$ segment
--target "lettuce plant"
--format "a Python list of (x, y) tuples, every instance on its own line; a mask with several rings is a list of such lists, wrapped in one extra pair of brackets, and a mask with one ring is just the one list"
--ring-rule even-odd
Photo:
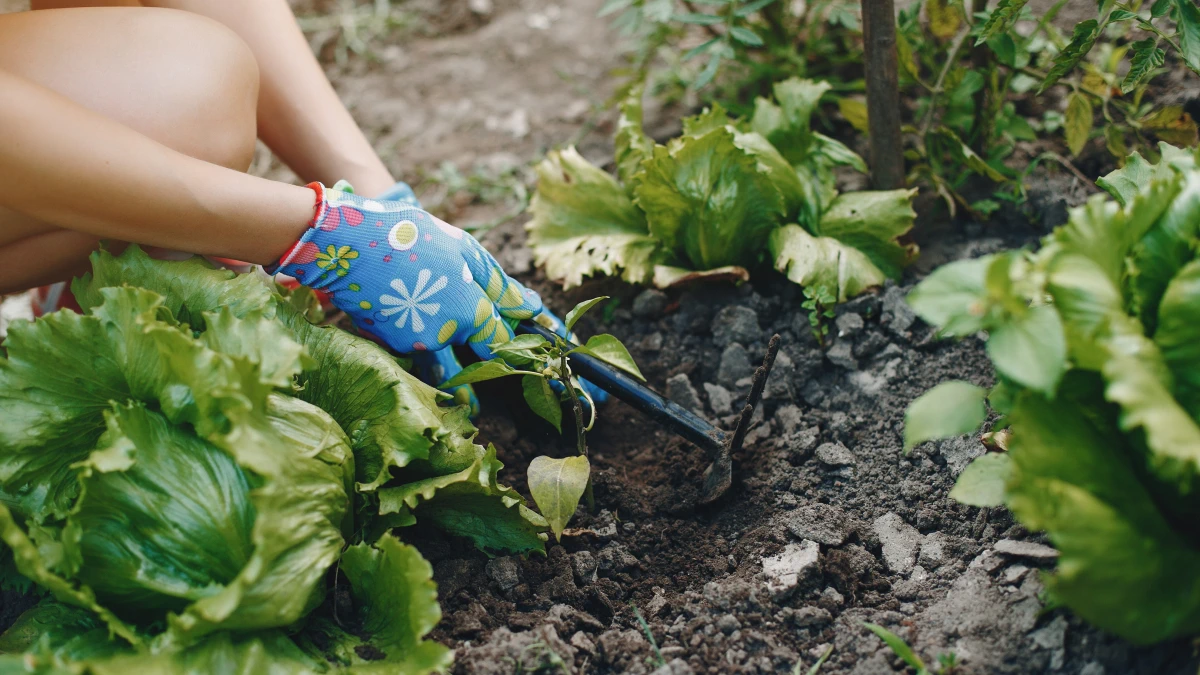
[(866, 172), (865, 162), (843, 144), (811, 129), (810, 119), (828, 85), (794, 78), (775, 85), (775, 102), (759, 97), (751, 120), (735, 123), (718, 105), (683, 121), (683, 134), (664, 145), (655, 144), (642, 129), (641, 90), (635, 87), (621, 105), (615, 140), (616, 178), (587, 162), (573, 148), (549, 153), (538, 169), (538, 188), (531, 205), (532, 219), (527, 227), (536, 262), (568, 288), (595, 274), (619, 275), (628, 282), (666, 287), (683, 280), (706, 276), (748, 279), (748, 270), (767, 260), (797, 283), (827, 286), (841, 301), (889, 277), (896, 278), (916, 250), (897, 241), (912, 228), (911, 190), (837, 194), (834, 172), (839, 165)]
[[(241, 672), (429, 672), (448, 665), (449, 651), (423, 639), (440, 617), (428, 563), (387, 531), (421, 521), (472, 540), (481, 550), (542, 551), (546, 523), (512, 490), (498, 483), (495, 450), (477, 445), (465, 409), (439, 407), (442, 394), (420, 382), (379, 346), (334, 328), (311, 324), (311, 295), (282, 296), (267, 278), (215, 270), (200, 261), (156, 262), (133, 246), (118, 258), (102, 250), (92, 256), (93, 270), (72, 287), (85, 313), (60, 312), (10, 328), (0, 366), (0, 573), (4, 586), (36, 585), (50, 597), (0, 639), (0, 666), (24, 663), (71, 672), (223, 672), (238, 664)], [(314, 611), (325, 599), (333, 565), (351, 590), (361, 630), (352, 631)], [(384, 658), (368, 663), (354, 650), (367, 640)]]
[(1162, 162), (1152, 166), (1135, 153), (1122, 169), (1098, 181), (1114, 199), (1096, 196), (1071, 212), (1069, 221), (1047, 237), (1038, 253), (1011, 252), (945, 265), (914, 289), (908, 300), (920, 316), (951, 337), (987, 331), (987, 352), (995, 369), (997, 385), (987, 392), (964, 382), (943, 383), (914, 402), (907, 414), (905, 445), (970, 431), (984, 420), (984, 397), (1010, 431), (1007, 454), (985, 454), (965, 470), (951, 496), (976, 507), (1006, 505), (1026, 527), (1045, 531), (1062, 554), (1047, 586), (1054, 596), (1092, 623), (1142, 645), (1200, 632), (1200, 481), (1200, 258), (1200, 170), (1193, 155), (1162, 144)]

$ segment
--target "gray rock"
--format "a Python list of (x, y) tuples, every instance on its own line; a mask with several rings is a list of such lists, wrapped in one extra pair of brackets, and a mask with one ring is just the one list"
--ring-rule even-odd
[(816, 447), (819, 440), (820, 432), (818, 427), (813, 426), (802, 430), (791, 435), (788, 440), (788, 448), (791, 453), (801, 459), (805, 457)]
[(694, 671), (688, 663), (681, 658), (677, 657), (652, 672), (651, 675), (693, 675)]
[(1004, 583), (1011, 585), (1016, 585), (1024, 576), (1028, 572), (1029, 568), (1024, 565), (1018, 564), (1010, 567), (1004, 570)]
[(1097, 662), (1089, 662), (1082, 668), (1079, 675), (1106, 675), (1106, 671), (1103, 665)]
[(1068, 626), (1066, 619), (1059, 615), (1047, 625), (1030, 633), (1029, 637), (1036, 646), (1051, 651), (1051, 669), (1058, 670), (1062, 668), (1065, 657), (1065, 647), (1066, 633)]
[(777, 354), (775, 362), (764, 391), (764, 399), (794, 399), (792, 392), (792, 383), (797, 380), (797, 368), (791, 357), (781, 349)]
[(882, 315), (890, 318), (888, 323), (889, 329), (898, 336), (904, 336), (916, 319), (915, 313), (906, 301), (904, 292), (900, 287), (891, 286), (884, 293), (882, 299)]
[(752, 375), (754, 368), (744, 347), (740, 344), (735, 342), (726, 346), (722, 353), (719, 364), (717, 379), (718, 383), (728, 388), (734, 388), (740, 379)]
[(821, 594), (821, 598), (828, 601), (838, 607), (844, 603), (844, 596), (835, 589), (831, 587), (826, 587)]
[(921, 539), (920, 533), (894, 512), (889, 512), (872, 522), (872, 530), (881, 542), (883, 560), (888, 569), (895, 573), (904, 574), (910, 571), (915, 563)]
[(779, 555), (761, 559), (766, 580), (767, 589), (776, 600), (782, 600), (791, 595), (797, 587), (808, 575), (817, 571), (819, 555), (819, 545), (810, 539), (797, 543), (789, 543)]
[(934, 532), (924, 536), (921, 541), (920, 549), (918, 559), (919, 564), (928, 568), (935, 568), (942, 564), (946, 558), (946, 554), (945, 550), (947, 541), (946, 535), (940, 532)]
[(803, 423), (803, 414), (799, 407), (790, 404), (779, 407), (775, 413), (775, 420), (779, 423), (782, 433), (789, 434), (797, 430)]
[(599, 552), (597, 559), (599, 571), (605, 573), (621, 572), (626, 569), (639, 565), (637, 558), (630, 554), (624, 546), (618, 542), (611, 542)]
[(494, 558), (486, 563), (485, 571), (488, 577), (498, 584), (502, 591), (507, 591), (516, 587), (520, 582), (519, 566), (515, 557), (507, 556)]
[(732, 413), (733, 403), (733, 396), (728, 390), (721, 386), (710, 383), (704, 383), (704, 388), (707, 394), (710, 407), (714, 414), (721, 415)]
[(973, 459), (984, 454), (987, 450), (978, 439), (973, 437), (956, 437), (939, 442), (937, 446), (938, 453), (944, 458), (953, 477), (957, 477)]
[(726, 635), (730, 635), (735, 631), (741, 628), (741, 625), (737, 618), (731, 614), (726, 614), (717, 619), (716, 624), (717, 629)]
[(791, 616), (792, 622), (798, 627), (804, 627), (822, 625), (829, 623), (832, 619), (830, 612), (819, 607), (811, 606), (805, 606), (797, 609)]
[(657, 352), (661, 350), (664, 342), (664, 335), (660, 332), (655, 332), (646, 336), (641, 340), (640, 345), (642, 350), (650, 352)]
[(712, 328), (715, 344), (722, 347), (735, 342), (746, 344), (753, 343), (761, 339), (762, 333), (758, 323), (758, 317), (755, 311), (747, 307), (734, 305), (726, 307), (719, 311), (713, 321)]
[(839, 442), (827, 442), (818, 446), (815, 452), (815, 456), (818, 461), (827, 466), (835, 467), (842, 466), (853, 466), (856, 462), (855, 457), (851, 451)]
[(570, 637), (569, 644), (579, 650), (589, 655), (595, 655), (596, 649), (595, 643), (582, 631), (577, 631)]
[(589, 585), (597, 580), (598, 562), (595, 556), (589, 551), (583, 550), (572, 554), (571, 559), (572, 568), (575, 580), (581, 586)]
[(814, 502), (799, 507), (787, 516), (785, 523), (787, 530), (799, 539), (808, 539), (826, 546), (840, 546), (849, 535), (849, 524), (845, 513), (836, 507), (828, 504)]
[(704, 414), (704, 408), (698, 394), (685, 373), (679, 373), (667, 379), (667, 397), (676, 404), (700, 414)]
[(656, 617), (662, 614), (668, 608), (669, 603), (663, 592), (656, 592), (646, 605), (645, 609), (647, 617)]
[(1051, 547), (1040, 544), (1009, 539), (1001, 539), (993, 547), (996, 552), (1011, 556), (1045, 560), (1053, 559), (1059, 557), (1059, 552)]
[(858, 369), (858, 361), (853, 357), (852, 344), (848, 341), (839, 341), (830, 348), (825, 355), (828, 360), (835, 365), (851, 371)]
[(645, 319), (653, 319), (660, 318), (668, 304), (669, 300), (668, 296), (661, 291), (654, 289), (648, 289), (643, 291), (634, 299), (632, 307), (632, 312), (634, 316)]
[(835, 321), (835, 325), (838, 337), (851, 337), (863, 330), (865, 324), (861, 316), (853, 313), (839, 315)]

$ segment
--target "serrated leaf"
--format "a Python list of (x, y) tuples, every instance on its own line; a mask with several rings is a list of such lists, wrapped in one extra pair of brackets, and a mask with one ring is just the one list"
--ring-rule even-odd
[(463, 385), (495, 379), (517, 373), (515, 369), (500, 359), (494, 359), (489, 361), (477, 362), (466, 367), (459, 373), (441, 386), (445, 388), (451, 388)]
[(590, 480), (590, 465), (586, 456), (578, 456), (563, 458), (552, 458), (545, 456), (539, 456), (530, 463), (527, 474), (530, 493), (557, 540), (574, 514)]
[(1129, 70), (1121, 82), (1121, 93), (1129, 93), (1149, 78), (1157, 68), (1163, 67), (1165, 60), (1165, 51), (1157, 47), (1157, 37), (1150, 37), (1143, 40), (1137, 41), (1131, 45), (1132, 53)]
[(938, 385), (923, 394), (912, 402), (905, 411), (904, 447), (905, 453), (920, 443), (963, 435), (976, 431), (986, 418), (986, 407), (984, 402), (987, 396), (986, 389), (961, 381), (949, 381)]
[(1180, 55), (1189, 69), (1200, 74), (1200, 10), (1193, 0), (1173, 0), (1175, 8), (1175, 18), (1177, 22), (1179, 47)]
[(815, 237), (797, 225), (787, 225), (773, 231), (770, 236), (769, 247), (775, 262), (775, 267), (792, 281), (804, 287), (825, 287), (833, 294), (837, 302), (842, 302), (861, 293), (866, 289), (882, 285), (888, 277), (861, 251), (830, 237)]
[(600, 296), (579, 303), (566, 314), (565, 321), (565, 326), (567, 331), (571, 331), (579, 319), (590, 310), (598, 304), (608, 299), (611, 296)]
[(640, 380), (645, 380), (633, 359), (623, 344), (612, 335), (603, 334), (591, 337), (586, 344), (578, 346), (569, 353), (578, 352), (592, 356), (632, 374)]
[(1117, 9), (1109, 14), (1109, 23), (1125, 21), (1139, 18), (1137, 14), (1125, 9)]
[(644, 82), (632, 86), (620, 105), (614, 140), (614, 161), (617, 166), (617, 175), (620, 182), (624, 184), (627, 193), (632, 195), (633, 181), (642, 161), (651, 154), (654, 142), (644, 133), (642, 100), (644, 89)]
[(1000, 0), (989, 16), (987, 21), (979, 33), (975, 42), (975, 46), (979, 46), (996, 36), (1008, 32), (1015, 24), (1017, 19), (1028, 0)]
[(1151, 8), (1151, 14), (1152, 18), (1160, 18), (1168, 14), (1170, 10), (1172, 0), (1155, 0)]
[(950, 498), (962, 504), (975, 507), (990, 508), (1004, 506), (1005, 486), (1012, 474), (1013, 469), (1011, 457), (1004, 453), (988, 453), (975, 459), (963, 470), (949, 494)]
[(562, 413), (561, 404), (558, 396), (554, 392), (546, 378), (530, 375), (522, 377), (522, 386), (524, 399), (534, 413), (551, 424), (561, 434)]
[[(1099, 33), (1098, 21), (1090, 19), (1076, 24), (1071, 41), (1055, 56), (1052, 67), (1039, 88), (1039, 93), (1043, 92), (1076, 67), (1079, 62), (1092, 48)], [(1191, 0), (1181, 0), (1186, 3)]]
[(1092, 130), (1094, 113), (1092, 106), (1086, 95), (1078, 91), (1072, 93), (1068, 98), (1064, 126), (1064, 133), (1072, 156), (1078, 155), (1086, 143)]

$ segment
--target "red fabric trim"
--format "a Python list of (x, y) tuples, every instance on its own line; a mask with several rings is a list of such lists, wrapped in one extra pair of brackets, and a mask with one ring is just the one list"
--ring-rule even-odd
[[(305, 186), (314, 191), (315, 195), (314, 210), (314, 215), (307, 225), (310, 229), (318, 227), (327, 212), (327, 205), (324, 194), (325, 188), (320, 182), (313, 182)], [(264, 268), (268, 273), (272, 273), (290, 262), (296, 251), (303, 243), (303, 236), (288, 248), (281, 256), (277, 262)]]

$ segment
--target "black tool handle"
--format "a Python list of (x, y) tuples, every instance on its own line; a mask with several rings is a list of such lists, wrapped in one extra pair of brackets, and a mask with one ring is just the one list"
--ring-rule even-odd
[[(590, 355), (577, 352), (569, 356), (574, 373), (588, 380), (602, 389), (650, 417), (656, 422), (716, 456), (721, 450), (726, 439), (726, 433), (691, 411), (670, 401), (624, 371)], [(558, 338), (552, 331), (530, 320), (524, 320), (517, 325), (517, 332), (540, 335), (551, 342)], [(574, 344), (568, 342), (568, 348), (574, 348)]]

